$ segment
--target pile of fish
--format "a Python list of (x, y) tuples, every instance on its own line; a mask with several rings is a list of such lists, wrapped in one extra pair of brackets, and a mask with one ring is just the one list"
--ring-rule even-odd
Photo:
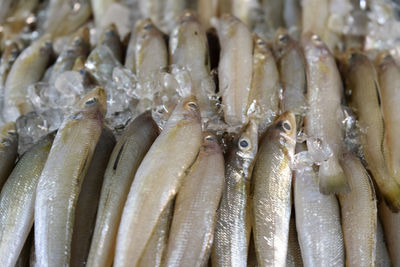
[(0, 0), (0, 266), (349, 266), (400, 266), (400, 134), (400, 8), (390, 0), (262, 0), (206, 0), (202, 1), (168, 0), (72, 0)]

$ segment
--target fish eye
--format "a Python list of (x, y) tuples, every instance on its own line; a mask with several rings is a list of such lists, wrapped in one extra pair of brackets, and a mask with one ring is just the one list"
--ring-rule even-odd
[(214, 141), (214, 137), (211, 135), (207, 135), (205, 138), (206, 141)]
[(94, 98), (91, 98), (85, 102), (85, 105), (91, 105), (97, 102), (97, 98), (93, 97)]
[(315, 34), (313, 34), (311, 38), (312, 41), (316, 44), (321, 44), (322, 42), (321, 38), (317, 35)]
[(282, 123), (282, 125), (283, 129), (287, 131), (290, 131), (291, 130), (291, 126), (289, 122), (285, 121)]
[(243, 138), (239, 140), (238, 144), (240, 149), (245, 150), (247, 150), (250, 146), (250, 141), (245, 138)]
[(152, 28), (152, 24), (150, 23), (146, 23), (148, 24), (144, 25), (143, 29), (147, 30)]
[(260, 39), (257, 40), (257, 45), (261, 46), (264, 45), (265, 45), (265, 44), (264, 40)]
[(197, 110), (198, 108), (197, 104), (194, 102), (191, 101), (186, 104), (186, 105), (189, 109), (193, 110)]
[(278, 37), (279, 42), (282, 42), (283, 43), (287, 41), (289, 37), (288, 36), (287, 34), (280, 34)]

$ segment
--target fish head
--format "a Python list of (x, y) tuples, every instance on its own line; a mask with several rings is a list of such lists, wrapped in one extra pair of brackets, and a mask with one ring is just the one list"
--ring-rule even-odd
[(258, 129), (257, 125), (254, 121), (250, 120), (242, 132), (237, 140), (237, 150), (241, 157), (249, 159), (254, 159), (257, 153), (258, 149)]
[(98, 45), (104, 44), (110, 41), (111, 40), (119, 40), (120, 38), (116, 25), (113, 23), (106, 27), (100, 36), (98, 43)]
[(201, 121), (200, 110), (195, 97), (193, 96), (188, 96), (182, 100), (177, 104), (170, 117), (168, 120), (166, 127), (172, 127), (184, 121), (188, 121), (193, 120), (200, 122)]
[(391, 65), (396, 65), (394, 58), (392, 56), (389, 51), (381, 51), (376, 58), (375, 62), (378, 67), (379, 70), (384, 69), (388, 66)]
[(71, 41), (71, 44), (75, 46), (86, 45), (90, 46), (90, 32), (89, 28), (85, 25), (86, 26), (81, 27), (73, 37)]
[(275, 54), (279, 57), (280, 57), (285, 54), (293, 47), (295, 43), (294, 41), (286, 30), (282, 28), (279, 28), (276, 32), (273, 42), (273, 47)]
[(218, 141), (217, 137), (213, 134), (209, 132), (204, 132), (203, 135), (203, 140), (201, 150), (207, 153), (221, 153), (221, 148), (218, 142)]
[[(40, 46), (40, 50), (39, 50), (41, 55), (46, 55), (53, 52), (53, 46), (52, 39), (50, 34), (46, 34), (36, 41), (39, 46)], [(35, 45), (34, 43), (33, 45)]]
[(96, 87), (85, 95), (78, 103), (78, 108), (81, 109), (98, 109), (103, 115), (103, 117), (106, 113), (107, 109), (106, 103), (107, 99), (106, 91), (101, 87)]
[(267, 135), (269, 135), (269, 138), (275, 138), (275, 137), (279, 138), (281, 144), (295, 146), (296, 142), (296, 119), (294, 113), (290, 111), (286, 111), (277, 118), (267, 131)]
[(313, 63), (317, 63), (322, 60), (320, 59), (323, 57), (331, 57), (331, 54), (329, 49), (323, 41), (320, 36), (311, 32), (307, 32), (302, 35), (301, 39), (301, 43), (306, 57), (308, 62)]
[(179, 20), (179, 24), (181, 24), (193, 22), (197, 23), (199, 22), (198, 17), (195, 11), (191, 10), (185, 10)]

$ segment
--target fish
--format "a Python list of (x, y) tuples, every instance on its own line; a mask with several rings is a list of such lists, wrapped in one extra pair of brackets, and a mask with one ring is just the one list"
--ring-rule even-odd
[(303, 125), (303, 121), (307, 108), (307, 102), (306, 98), (307, 88), (307, 79), (305, 58), (302, 50), (300, 46), (285, 29), (280, 28), (276, 33), (273, 43), (273, 47), (274, 53), (277, 59), (277, 64), (280, 76), (280, 80), (283, 92), (282, 95), (283, 100), (281, 109), (284, 111), (292, 111), (296, 117), (296, 123), (299, 129)]
[(18, 136), (15, 122), (10, 122), (3, 125), (0, 129), (0, 191), (13, 169), (18, 155)]
[(400, 186), (391, 174), (386, 164), (386, 160), (384, 152), (385, 134), (385, 127), (380, 105), (381, 101), (380, 88), (376, 71), (371, 61), (365, 55), (358, 53), (350, 53), (347, 59), (346, 77), (345, 78), (348, 92), (352, 92), (349, 98), (349, 106), (355, 110), (360, 130), (360, 138), (364, 157), (367, 164), (367, 169), (370, 171), (379, 191), (383, 196), (385, 200), (392, 210), (396, 211), (400, 211)]
[(372, 181), (359, 159), (352, 155), (347, 153), (343, 156), (342, 163), (346, 177), (348, 178), (351, 191), (346, 194), (339, 194), (338, 196), (341, 209), (342, 226), (344, 238), (344, 242), (346, 251), (346, 266), (374, 266), (376, 256), (377, 228), (377, 208), (375, 192)]
[(29, 262), (30, 258), (30, 250), (33, 243), (33, 230), (32, 228), (25, 242), (21, 252), (15, 265), (15, 267), (25, 267), (30, 266)]
[(125, 65), (128, 68), (137, 75), (138, 79), (142, 81), (147, 78), (148, 79), (157, 72), (167, 67), (168, 65), (168, 53), (167, 44), (165, 40), (164, 35), (153, 23), (150, 19), (143, 19), (145, 20), (140, 20), (136, 23), (134, 32), (131, 36), (127, 50)]
[(303, 261), (301, 255), (301, 251), (298, 240), (294, 213), (294, 209), (292, 206), (291, 219), (290, 217), (289, 230), (288, 245), (286, 262), (286, 266), (290, 267), (303, 266)]
[(259, 134), (263, 134), (267, 128), (275, 119), (279, 112), (280, 92), (279, 74), (274, 57), (266, 42), (255, 34), (253, 38), (254, 43), (252, 77), (248, 102), (248, 116), (258, 123)]
[(30, 0), (26, 1), (20, 0), (5, 0), (1, 1), (1, 3), (2, 8), (0, 14), (0, 22), (18, 20), (26, 18), (37, 6), (39, 4), (39, 0)]
[[(345, 266), (345, 259), (344, 255), (345, 251), (341, 224), (339, 202), (334, 194), (325, 195), (320, 192), (316, 171), (311, 167), (307, 167), (294, 170), (294, 201), (296, 220), (296, 226), (300, 248), (304, 266)], [(305, 145), (301, 143), (299, 151), (305, 150)]]
[(301, 26), (302, 20), (302, 14), (301, 5), (300, 1), (294, 0), (284, 0), (283, 7), (283, 19), (285, 28), (288, 29), (288, 30), (295, 39), (298, 40), (298, 35), (301, 30), (302, 24)]
[(141, 162), (147, 152), (158, 135), (159, 131), (157, 125), (152, 118), (150, 112), (145, 112), (128, 124), (118, 141), (113, 150), (105, 172), (96, 218), (96, 222), (86, 266), (90, 267), (93, 266), (111, 266), (113, 262), (117, 235), (119, 225), (124, 205), (126, 201), (132, 181)]
[(400, 266), (400, 257), (399, 253), (400, 249), (400, 230), (399, 226), (400, 218), (400, 213), (395, 213), (382, 201), (379, 205), (379, 216), (381, 220), (383, 228), (386, 243), (390, 258), (392, 266)]
[(46, 18), (43, 25), (44, 31), (54, 37), (58, 37), (67, 35), (72, 33), (75, 31), (87, 21), (91, 15), (91, 8), (89, 0), (75, 0), (71, 1), (55, 0), (50, 0), (47, 8), (46, 9)]
[(389, 257), (389, 253), (386, 245), (383, 231), (381, 222), (380, 221), (378, 217), (377, 224), (377, 236), (376, 249), (375, 266), (380, 267), (389, 267), (391, 266), (391, 262)]
[(104, 45), (108, 47), (112, 52), (115, 58), (120, 62), (122, 62), (122, 56), (123, 52), (122, 49), (122, 45), (119, 33), (117, 28), (115, 24), (111, 24), (103, 30), (96, 44), (97, 46)]
[(324, 36), (326, 26), (329, 15), (329, 0), (305, 0), (301, 2), (302, 14), (302, 30), (303, 34), (308, 32), (312, 32), (316, 35), (322, 37)]
[(116, 143), (115, 138), (110, 129), (103, 129), (98, 143), (95, 149), (93, 157), (88, 169), (86, 176), (83, 181), (81, 190), (76, 207), (71, 246), (71, 253), (70, 266), (85, 266), (87, 259), (96, 222), (96, 214), (99, 202), (101, 189), (103, 182), (104, 174), (112, 151)]
[(208, 30), (211, 26), (210, 21), (212, 17), (216, 17), (217, 16), (218, 8), (218, 3), (221, 1), (215, 0), (202, 0), (197, 2), (197, 8), (200, 22), (203, 26), (205, 30)]
[(81, 57), (86, 57), (89, 52), (90, 48), (90, 35), (88, 26), (84, 26), (78, 30), (71, 39), (67, 46), (66, 46), (58, 57), (55, 63), (49, 76), (49, 83), (53, 84), (59, 75), (64, 72), (73, 69), (76, 60)]
[(35, 206), (35, 245), (36, 259), (39, 266), (64, 266), (70, 264), (71, 246), (76, 207), (82, 184), (85, 177), (103, 128), (103, 119), (106, 112), (106, 97), (105, 90), (100, 87), (96, 87), (88, 93), (77, 103), (73, 112), (65, 118), (58, 131), (49, 154), (48, 159), (41, 174), (37, 188)]
[[(0, 111), (3, 111), (4, 97), (5, 83), (10, 70), (13, 64), (17, 58), (20, 52), (20, 49), (17, 43), (13, 42), (10, 43), (10, 44), (5, 47), (0, 60)], [(4, 120), (2, 112), (0, 112), (0, 121)]]
[(52, 45), (50, 35), (44, 35), (34, 42), (20, 53), (9, 71), (5, 85), (4, 92), (4, 98), (3, 117), (7, 122), (16, 120), (19, 116), (27, 113), (33, 111), (33, 107), (32, 106), (26, 97), (28, 86), (40, 80), (44, 73), (49, 63), (52, 56)]
[(219, 65), (218, 66), (219, 90), (222, 97), (222, 103), (225, 121), (229, 126), (242, 128), (248, 122), (247, 113), (247, 108), (252, 76), (252, 60), (253, 42), (251, 34), (248, 28), (238, 19), (232, 15), (224, 14), (220, 19), (211, 19), (211, 24), (216, 28), (221, 48)]
[(114, 266), (135, 266), (138, 262), (148, 242), (162, 212), (170, 201), (176, 196), (184, 177), (185, 172), (192, 164), (195, 160), (200, 148), (202, 138), (199, 107), (194, 96), (190, 96), (182, 100), (175, 108), (164, 129), (153, 144), (140, 165), (137, 171), (125, 204), (118, 232), (114, 262)]
[(143, 18), (150, 18), (159, 29), (168, 34), (173, 30), (177, 23), (181, 14), (183, 13), (185, 9), (190, 8), (190, 3), (195, 1), (177, 0), (153, 0), (149, 1), (145, 0), (139, 0), (139, 8)]
[(211, 256), (212, 266), (246, 266), (251, 228), (251, 211), (249, 206), (250, 202), (250, 185), (254, 163), (258, 148), (258, 133), (257, 124), (250, 120), (247, 125), (228, 148), (225, 159), (225, 185), (222, 195), (221, 202), (217, 211), (217, 215), (212, 252)]
[(210, 62), (208, 48), (208, 43), (206, 33), (199, 21), (197, 15), (191, 11), (185, 11), (181, 17), (178, 26), (171, 32), (169, 40), (169, 46), (170, 60), (171, 64), (175, 64), (188, 70), (191, 78), (191, 90), (198, 101), (203, 121), (205, 121), (218, 116), (216, 108), (212, 106), (211, 98), (215, 93), (215, 84), (210, 74)]
[(400, 68), (396, 63), (392, 56), (386, 52), (383, 52), (377, 60), (378, 62), (377, 72), (380, 88), (381, 111), (384, 119), (384, 137), (383, 152), (386, 165), (395, 181), (400, 185), (400, 141), (398, 144), (397, 137), (400, 133), (400, 128), (397, 124), (400, 119), (399, 109), (398, 104), (400, 100), (400, 95), (398, 92), (398, 88), (400, 88)]
[(0, 196), (0, 265), (5, 267), (8, 266), (15, 266), (16, 263), (31, 230), (34, 219), (34, 209), (36, 190), (37, 185), (48, 156), (55, 135), (55, 131), (42, 138), (29, 150), (21, 157), (1, 191)]
[(155, 227), (149, 240), (144, 251), (141, 256), (137, 266), (141, 267), (154, 266), (161, 266), (165, 260), (165, 256), (169, 235), (171, 222), (174, 209), (173, 210), (175, 198), (168, 203), (166, 207), (161, 214), (156, 226)]
[(327, 47), (318, 36), (310, 32), (302, 35), (302, 44), (306, 62), (307, 86), (307, 93), (306, 97), (308, 102), (309, 108), (306, 114), (304, 125), (305, 125), (305, 132), (308, 136), (307, 143), (307, 148), (310, 153), (323, 153), (325, 156), (317, 160), (321, 161), (318, 174), (320, 189), (323, 194), (338, 193), (344, 193), (349, 191), (349, 186), (339, 161), (339, 159), (342, 155), (343, 138), (342, 123), (344, 116), (341, 106), (342, 92), (343, 90), (341, 78), (334, 58)]
[(257, 258), (259, 266), (285, 266), (286, 262), (289, 231), (289, 226), (291, 211), (291, 195), (292, 173), (290, 166), (294, 156), (296, 140), (296, 123), (294, 114), (289, 111), (279, 116), (267, 130), (260, 142), (259, 149), (253, 172), (253, 196), (252, 211), (254, 238)]
[(90, 0), (90, 5), (91, 5), (95, 23), (98, 27), (101, 23), (102, 19), (106, 13), (107, 9), (114, 3), (118, 1), (114, 0)]
[(165, 266), (204, 266), (208, 261), (210, 254), (214, 237), (214, 232), (216, 217), (216, 211), (220, 202), (224, 186), (225, 174), (224, 157), (220, 146), (215, 136), (204, 131), (202, 143), (198, 157), (188, 172), (184, 180), (176, 198), (168, 243), (167, 253), (165, 259)]

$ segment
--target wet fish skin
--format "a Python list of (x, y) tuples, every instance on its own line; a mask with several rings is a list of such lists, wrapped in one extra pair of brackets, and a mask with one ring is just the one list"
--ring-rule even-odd
[(274, 53), (277, 59), (277, 64), (279, 71), (281, 84), (283, 91), (283, 101), (281, 109), (285, 111), (289, 110), (295, 113), (298, 129), (303, 123), (303, 118), (306, 111), (307, 103), (305, 95), (307, 92), (307, 82), (305, 61), (303, 52), (299, 44), (289, 35), (287, 31), (280, 27), (276, 33), (273, 44)]
[(364, 156), (367, 163), (367, 168), (371, 173), (373, 178), (376, 183), (379, 190), (385, 199), (386, 203), (395, 211), (400, 211), (400, 186), (391, 175), (389, 171), (384, 153), (384, 120), (382, 116), (380, 105), (380, 93), (381, 91), (374, 66), (366, 56), (359, 53), (353, 53), (348, 56), (347, 63), (346, 78), (347, 90), (351, 90), (351, 93), (349, 105), (355, 110), (360, 127), (360, 137)]
[(15, 266), (21, 251), (30, 232), (33, 224), (34, 216), (34, 208), (36, 188), (43, 168), (46, 162), (55, 134), (54, 132), (43, 138), (21, 157), (4, 186), (0, 194), (0, 265), (5, 267), (8, 266)]
[(316, 151), (325, 153), (329, 150), (329, 157), (320, 163), (318, 176), (321, 192), (325, 194), (336, 193), (344, 193), (349, 191), (348, 183), (338, 160), (342, 155), (343, 138), (342, 123), (344, 116), (341, 107), (341, 101), (343, 88), (341, 78), (336, 65), (335, 59), (327, 47), (318, 36), (310, 32), (308, 32), (302, 35), (302, 44), (306, 62), (307, 84), (307, 99), (309, 107), (305, 120), (305, 132), (310, 137), (307, 141), (308, 150), (312, 153)]
[(158, 135), (158, 128), (149, 111), (139, 116), (129, 124), (115, 146), (111, 155), (106, 171), (101, 191), (100, 200), (97, 213), (96, 224), (92, 239), (91, 246), (87, 262), (87, 266), (111, 266), (113, 262), (117, 233), (123, 209), (132, 181), (139, 166), (143, 158)]
[[(19, 48), (17, 43), (13, 42), (5, 47), (1, 57), (0, 64), (0, 111), (4, 110), (3, 109), (4, 101), (4, 97), (5, 83), (10, 70), (13, 64), (17, 58), (20, 52), (20, 48)], [(2, 112), (0, 112), (0, 121), (4, 120)]]
[(174, 208), (174, 199), (168, 203), (166, 207), (162, 212), (159, 219), (147, 244), (144, 251), (140, 257), (140, 259), (137, 265), (138, 267), (157, 266), (162, 266), (162, 264), (165, 260), (165, 256), (167, 248), (168, 241), (170, 229)]
[(0, 191), (13, 169), (18, 155), (18, 135), (16, 130), (16, 126), (15, 122), (10, 122), (3, 125), (0, 129)]
[(64, 36), (72, 33), (88, 20), (91, 14), (91, 8), (89, 0), (70, 1), (56, 0), (50, 0), (47, 8), (46, 15), (46, 19), (44, 23), (44, 31), (54, 37)]
[(92, 9), (93, 14), (95, 23), (96, 25), (100, 25), (102, 18), (111, 4), (118, 1), (114, 0), (90, 0), (90, 2)]
[(396, 63), (392, 56), (386, 52), (384, 52), (378, 58), (378, 62), (377, 72), (380, 86), (381, 108), (384, 121), (384, 146), (383, 150), (385, 162), (391, 174), (398, 184), (400, 185), (400, 144), (397, 139), (400, 133), (400, 128), (398, 125), (398, 121), (400, 120), (399, 111), (400, 95), (398, 91), (400, 87), (400, 68)]
[(303, 262), (301, 254), (301, 250), (299, 245), (296, 227), (296, 225), (294, 213), (294, 208), (292, 207), (291, 217), (289, 225), (288, 249), (287, 253), (286, 264), (287, 267), (301, 267), (303, 266)]
[[(302, 169), (296, 170), (294, 176), (294, 200), (296, 219), (296, 226), (303, 262), (305, 266), (345, 266), (343, 235), (340, 220), (340, 211), (337, 199), (333, 194), (329, 195), (325, 195), (320, 192), (317, 177), (315, 171), (311, 168)], [(303, 146), (302, 150), (306, 149)]]
[[(181, 101), (174, 110), (165, 127), (148, 152), (139, 167), (137, 171), (126, 202), (122, 216), (117, 238), (116, 255), (114, 261), (114, 266), (134, 266), (136, 265), (148, 242), (162, 212), (171, 199), (175, 196), (179, 189), (185, 172), (194, 161), (201, 144), (201, 133), (200, 112), (195, 97), (189, 97)], [(174, 158), (169, 156), (174, 154)]]
[(99, 86), (88, 93), (79, 101), (71, 115), (65, 118), (56, 136), (46, 163), (38, 183), (36, 195), (35, 210), (35, 249), (38, 266), (64, 266), (70, 263), (71, 244), (76, 206), (81, 189), (81, 186), (101, 134), (103, 123), (103, 118), (106, 112), (106, 95), (104, 89)]
[(249, 206), (250, 184), (254, 163), (258, 147), (258, 130), (255, 122), (250, 121), (242, 133), (238, 135), (232, 146), (228, 150), (225, 160), (225, 185), (220, 205), (217, 211), (217, 215), (211, 259), (213, 266), (246, 266), (250, 236), (251, 227), (250, 214), (251, 211)]
[(280, 90), (279, 75), (273, 54), (265, 41), (261, 38), (255, 35), (253, 38), (254, 43), (253, 45), (254, 49), (253, 54), (253, 65), (252, 69), (253, 71), (248, 103), (248, 116), (258, 123), (259, 134), (264, 133), (268, 126), (273, 122), (279, 111), (279, 101)]
[(134, 32), (131, 37), (127, 50), (125, 65), (127, 67), (136, 73), (137, 77), (141, 80), (148, 78), (153, 74), (168, 66), (168, 51), (166, 42), (164, 38), (164, 34), (156, 27), (150, 19), (144, 19), (138, 21), (135, 26)]
[(69, 43), (61, 53), (58, 57), (54, 65), (48, 80), (51, 84), (55, 82), (56, 78), (62, 73), (68, 70), (72, 70), (74, 66), (76, 60), (81, 57), (86, 57), (89, 52), (90, 48), (90, 35), (88, 26), (84, 26), (77, 31), (71, 39)]
[(32, 111), (32, 107), (26, 98), (28, 86), (40, 80), (48, 65), (52, 55), (52, 47), (51, 40), (49, 35), (44, 35), (33, 43), (27, 48), (23, 50), (13, 64), (9, 73), (5, 84), (4, 99), (3, 116), (6, 121), (15, 121), (19, 115), (22, 115)]
[(183, 182), (175, 202), (174, 210), (165, 262), (165, 266), (203, 266), (207, 263), (211, 250), (213, 240), (216, 216), (216, 211), (220, 202), (224, 185), (224, 160), (221, 148), (215, 136), (205, 131), (199, 154), (195, 162), (191, 167)]
[(329, 13), (329, 0), (305, 0), (301, 1), (302, 13), (302, 28), (303, 33), (309, 32), (313, 32), (315, 34), (319, 36), (324, 36), (325, 31), (325, 27), (328, 19)]
[(171, 64), (175, 64), (188, 69), (192, 80), (192, 94), (194, 94), (198, 102), (200, 108), (202, 119), (206, 121), (209, 119), (217, 116), (217, 111), (210, 101), (211, 96), (215, 94), (215, 84), (210, 74), (210, 61), (208, 47), (208, 43), (206, 33), (199, 21), (197, 15), (192, 11), (185, 11), (182, 15), (177, 26), (174, 29), (170, 35), (169, 40), (169, 48)]
[(218, 7), (218, 3), (221, 1), (215, 0), (199, 0), (197, 6), (198, 13), (199, 15), (199, 19), (205, 30), (207, 30), (211, 27), (210, 22), (211, 18), (217, 16)]
[(375, 192), (372, 181), (359, 159), (350, 154), (345, 154), (342, 161), (342, 165), (344, 169), (345, 174), (349, 181), (351, 191), (346, 194), (339, 194), (339, 199), (341, 210), (342, 226), (346, 252), (346, 266), (374, 266), (376, 256), (377, 228), (377, 209)]
[(400, 214), (398, 213), (394, 213), (386, 204), (382, 202), (379, 206), (379, 216), (381, 220), (384, 232), (386, 242), (392, 266), (399, 266), (400, 262), (400, 257), (399, 253), (400, 249), (400, 228), (399, 230)]
[[(376, 251), (375, 266), (378, 267), (389, 267), (391, 266), (391, 262), (389, 256), (388, 250), (386, 245), (383, 231), (381, 222), (380, 221), (378, 217), (377, 224), (377, 234)], [(379, 208), (378, 211), (379, 213)]]
[(107, 46), (112, 52), (115, 58), (120, 62), (122, 62), (122, 56), (123, 52), (122, 49), (122, 45), (119, 33), (115, 24), (110, 24), (109, 26), (104, 29), (98, 40), (96, 45), (98, 46), (103, 45)]
[(232, 15), (224, 14), (220, 19), (212, 19), (212, 24), (217, 30), (219, 40), (221, 45), (220, 60), (218, 68), (219, 85), (219, 89), (222, 96), (222, 102), (225, 122), (232, 127), (236, 126), (241, 127), (246, 124), (248, 120), (247, 116), (247, 108), (252, 75), (252, 60), (253, 42), (251, 34), (248, 28), (242, 22)]
[(296, 140), (296, 123), (294, 114), (290, 111), (282, 114), (275, 121), (267, 130), (261, 141), (253, 172), (254, 187), (252, 208), (254, 236), (257, 259), (260, 266), (285, 266), (286, 262), (289, 230), (289, 225), (291, 210), (291, 188), (292, 176), (290, 165), (294, 155)]
[(82, 188), (76, 205), (75, 218), (71, 246), (71, 255), (70, 266), (86, 266), (86, 263), (90, 247), (96, 220), (96, 214), (99, 202), (100, 194), (104, 176), (108, 161), (116, 142), (113, 134), (110, 129), (105, 128), (102, 132), (98, 143), (95, 149), (94, 154), (86, 175), (82, 184)]

